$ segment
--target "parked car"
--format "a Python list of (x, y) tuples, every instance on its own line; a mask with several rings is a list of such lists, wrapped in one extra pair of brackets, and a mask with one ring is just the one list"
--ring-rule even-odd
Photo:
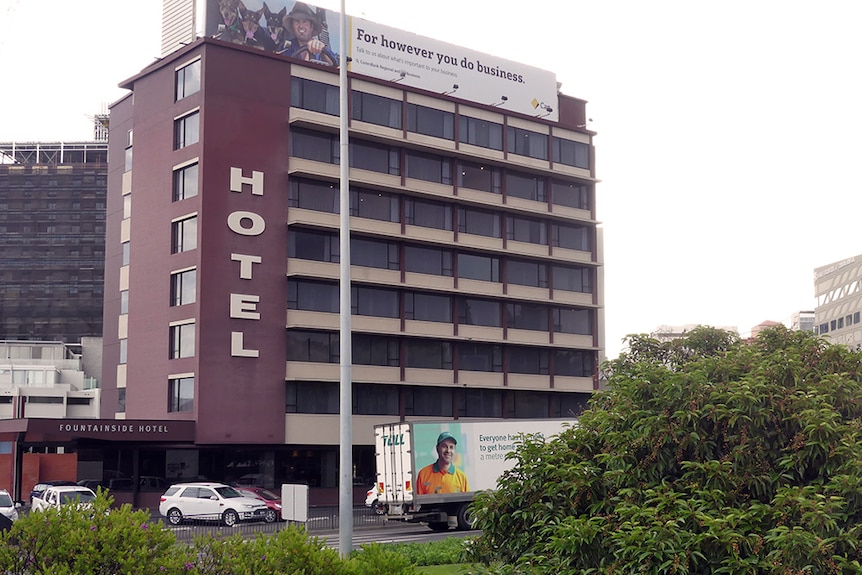
[(72, 504), (82, 507), (91, 507), (97, 495), (90, 489), (86, 487), (75, 485), (70, 486), (51, 486), (45, 489), (41, 496), (34, 498), (31, 511), (41, 511), (51, 508), (58, 509), (62, 506)]
[(0, 514), (12, 521), (18, 520), (18, 509), (22, 504), (14, 502), (11, 496), (7, 490), (0, 490)]
[(30, 504), (32, 508), (34, 498), (39, 498), (48, 487), (55, 486), (73, 486), (77, 485), (76, 482), (67, 480), (52, 480), (38, 483), (32, 488), (30, 495)]
[(268, 506), (259, 499), (245, 496), (232, 487), (221, 483), (206, 482), (173, 484), (160, 498), (159, 510), (161, 515), (166, 518), (171, 525), (180, 525), (185, 519), (220, 520), (227, 526), (232, 526), (243, 520), (264, 520)]
[(385, 506), (379, 503), (378, 499), (379, 493), (377, 486), (372, 486), (367, 492), (365, 503), (365, 506), (371, 509), (376, 515), (381, 515), (385, 514)]
[(260, 487), (236, 487), (235, 489), (243, 495), (250, 497), (256, 498), (264, 502), (268, 508), (264, 516), (264, 519), (267, 523), (271, 523), (281, 519), (282, 515), (282, 505), (280, 496), (268, 489)]

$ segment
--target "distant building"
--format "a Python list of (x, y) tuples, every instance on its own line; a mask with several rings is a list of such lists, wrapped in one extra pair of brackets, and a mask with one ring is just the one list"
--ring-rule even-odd
[(817, 333), (827, 338), (832, 342), (855, 347), (862, 346), (862, 292), (862, 254), (816, 268), (814, 275), (816, 306), (814, 311)]
[[(699, 327), (707, 327), (703, 324), (686, 324), (677, 326), (663, 325), (658, 327), (648, 335), (653, 338), (663, 342), (681, 338), (686, 336), (692, 330)], [(736, 326), (710, 326), (723, 330), (738, 334), (738, 330)]]
[(799, 311), (792, 314), (789, 324), (789, 329), (797, 331), (816, 331), (815, 312), (813, 311)]
[(75, 344), (85, 337), (100, 337), (102, 333), (102, 318), (105, 242), (105, 202), (107, 186), (107, 142), (56, 142), (0, 143), (0, 339), (60, 341)]
[[(0, 341), (0, 419), (20, 418), (95, 419), (99, 417), (100, 393), (98, 378), (85, 372), (80, 346), (72, 346), (59, 342), (29, 341)], [(90, 350), (99, 353), (101, 344), (101, 338), (93, 338), (88, 345)]]

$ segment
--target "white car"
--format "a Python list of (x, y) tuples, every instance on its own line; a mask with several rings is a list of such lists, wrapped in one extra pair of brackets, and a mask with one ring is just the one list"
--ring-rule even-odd
[(259, 499), (244, 496), (232, 487), (221, 483), (203, 482), (174, 484), (160, 497), (159, 512), (172, 525), (180, 525), (185, 519), (200, 520), (219, 520), (227, 526), (232, 526), (242, 520), (264, 520), (268, 506)]
[(31, 511), (42, 511), (49, 508), (58, 509), (64, 505), (73, 504), (83, 507), (92, 507), (96, 495), (91, 489), (81, 486), (53, 486), (46, 489), (41, 496), (33, 499)]
[(18, 519), (18, 508), (20, 507), (20, 503), (16, 504), (7, 490), (0, 490), (0, 514), (6, 516), (9, 520), (14, 521)]
[(384, 504), (380, 504), (378, 501), (379, 492), (377, 487), (373, 486), (368, 490), (366, 495), (365, 506), (371, 509), (376, 515), (382, 515), (386, 513), (386, 509)]

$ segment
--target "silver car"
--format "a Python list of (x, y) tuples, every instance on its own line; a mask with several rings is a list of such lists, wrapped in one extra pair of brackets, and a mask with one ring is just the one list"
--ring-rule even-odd
[(18, 520), (18, 508), (20, 507), (20, 503), (16, 504), (7, 490), (0, 490), (0, 513), (12, 521)]
[(265, 520), (267, 505), (261, 500), (244, 496), (232, 487), (220, 483), (196, 482), (172, 485), (160, 498), (159, 510), (161, 515), (166, 518), (171, 525), (179, 525), (185, 520), (218, 520), (227, 526), (232, 526), (243, 520)]

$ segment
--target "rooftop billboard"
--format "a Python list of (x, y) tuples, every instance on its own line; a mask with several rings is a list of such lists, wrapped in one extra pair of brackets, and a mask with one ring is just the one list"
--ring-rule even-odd
[(348, 38), (340, 38), (340, 13), (292, 0), (207, 0), (205, 35), (326, 66), (338, 66), (340, 50), (346, 50), (349, 57), (348, 69), (352, 72), (441, 94), (450, 94), (462, 99), (528, 115), (558, 120), (556, 78), (554, 73), (418, 35), (356, 17), (348, 17)]

